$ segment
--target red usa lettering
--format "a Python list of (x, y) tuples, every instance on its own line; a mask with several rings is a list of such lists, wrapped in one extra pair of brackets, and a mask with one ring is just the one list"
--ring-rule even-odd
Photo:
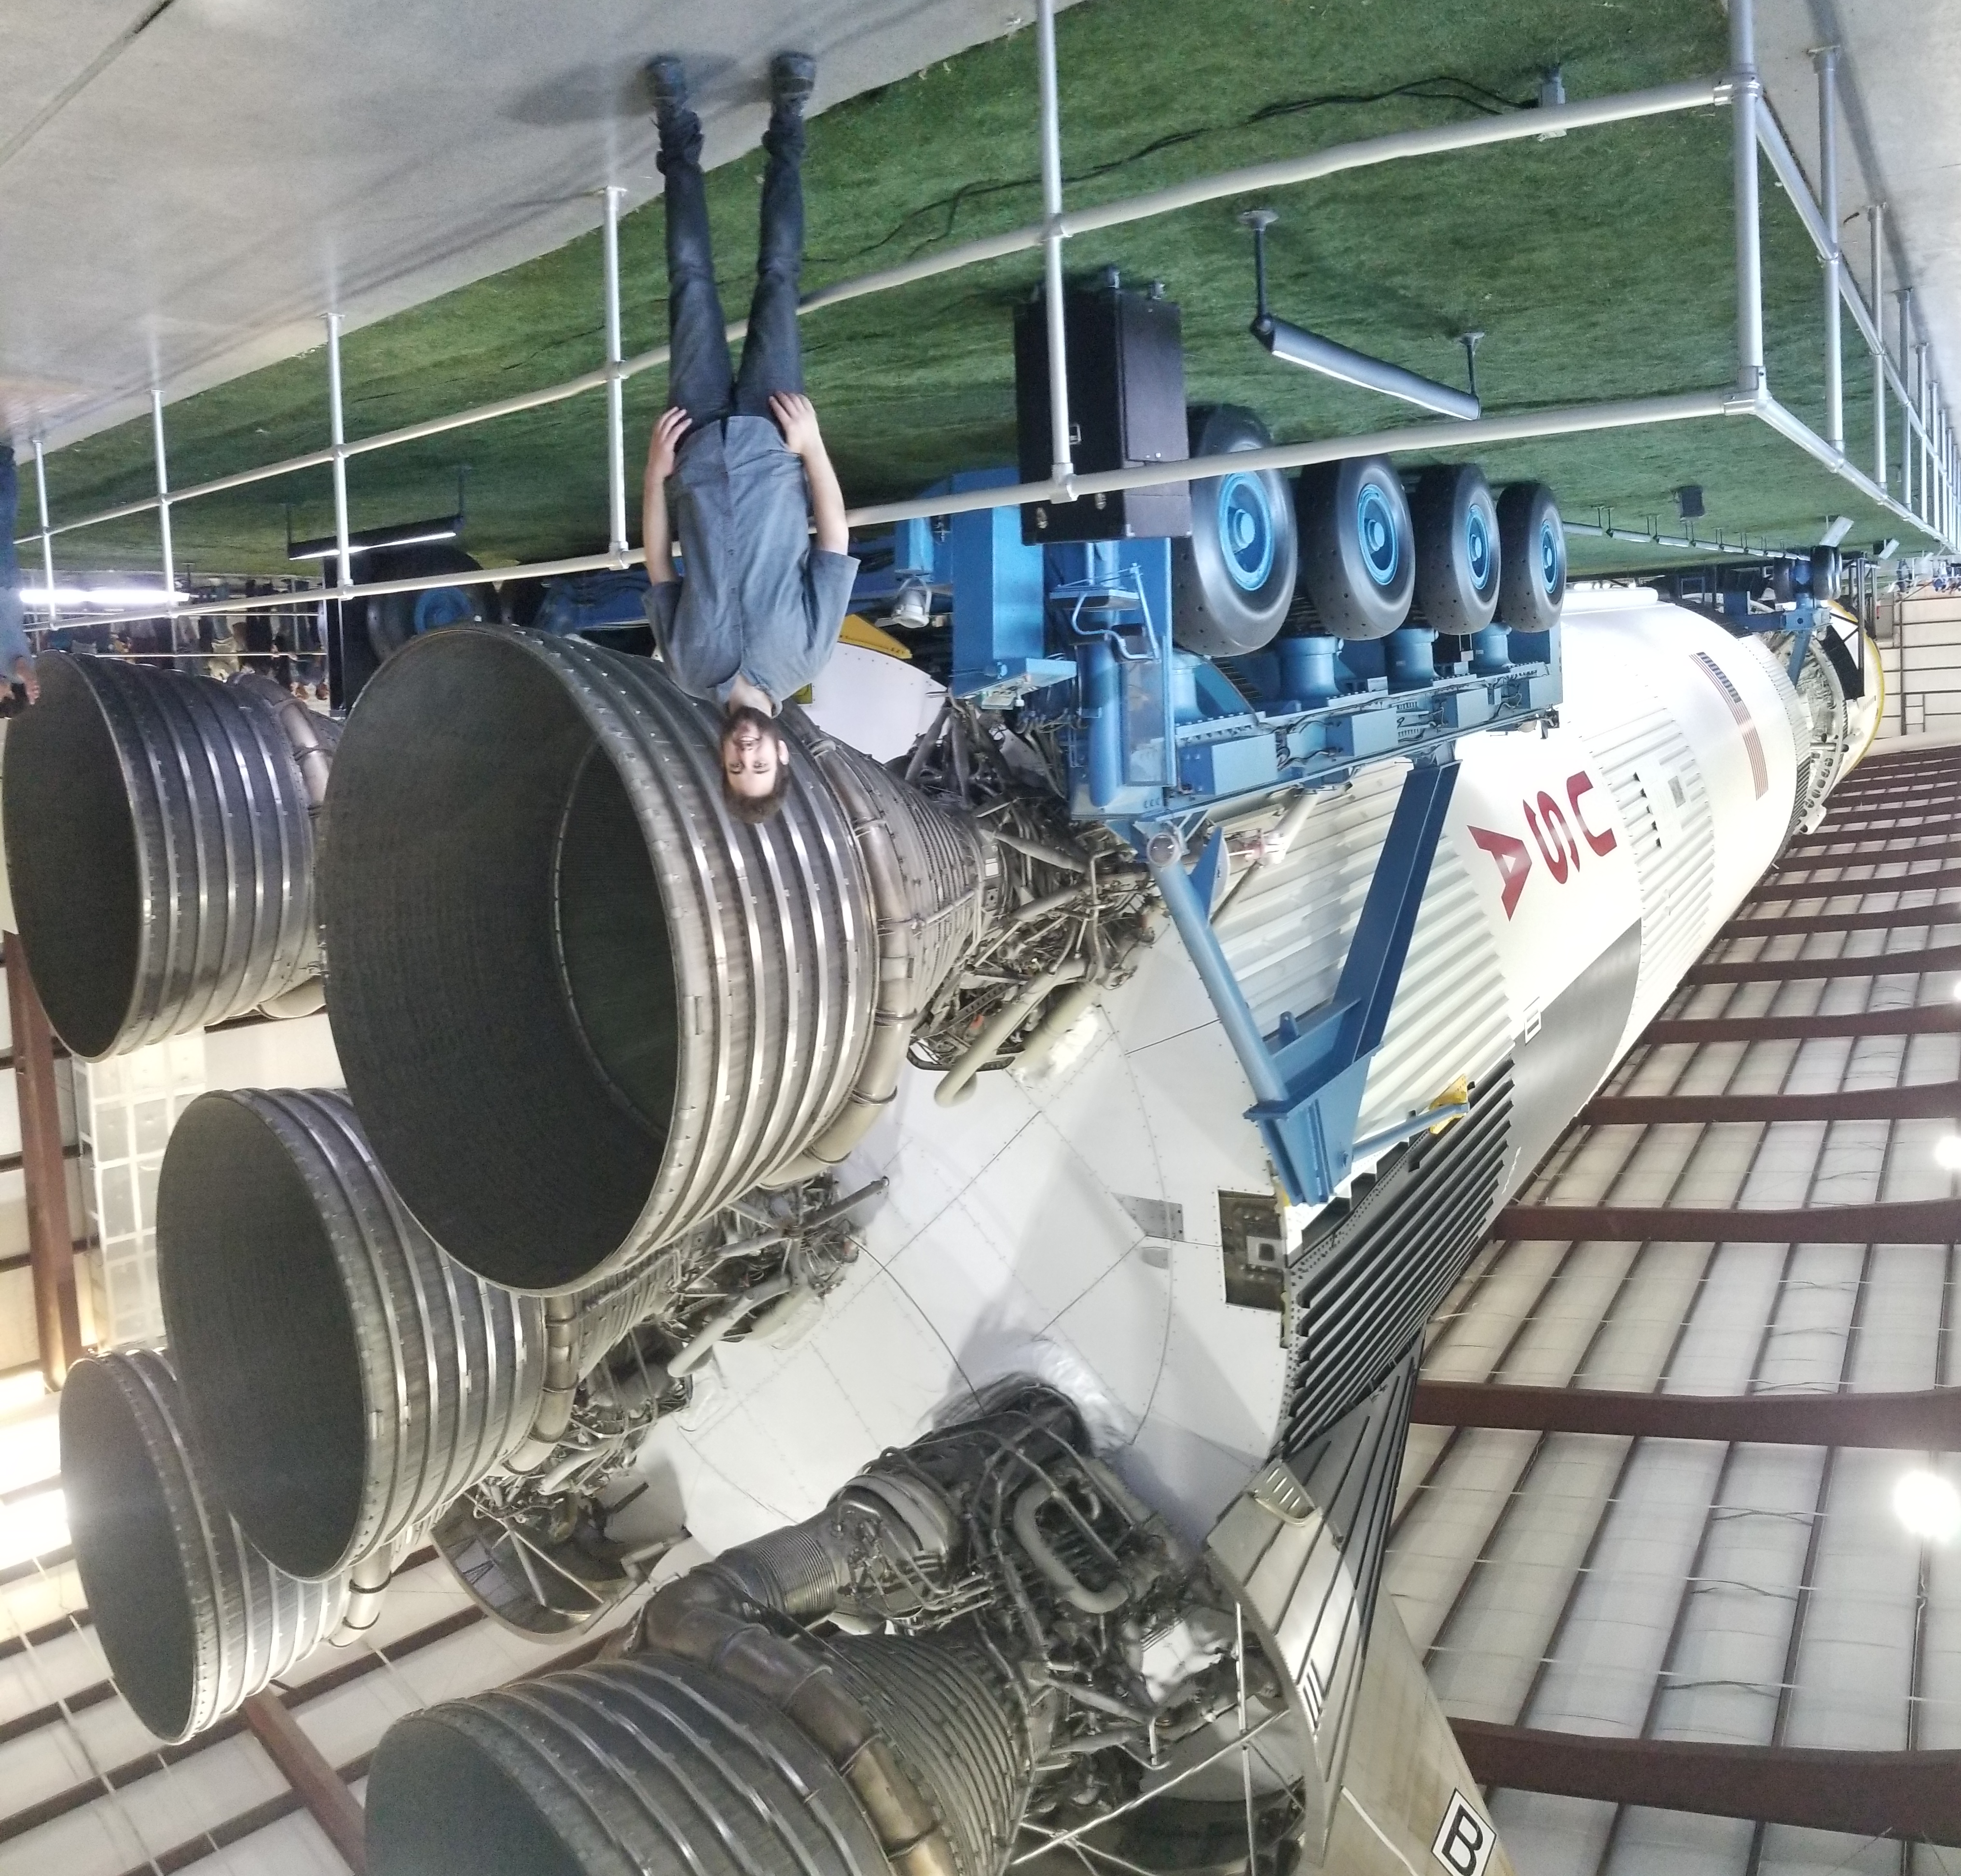
[(1554, 882), (1562, 885), (1581, 867), (1581, 840), (1595, 856), (1605, 856), (1618, 846), (1617, 836), (1610, 828), (1597, 831), (1590, 825), (1582, 800), (1596, 786), (1590, 775), (1583, 769), (1566, 778), (1564, 803), (1546, 790), (1520, 802), (1523, 817), (1532, 845), (1514, 835), (1472, 825), (1466, 829), (1477, 845), (1491, 856), (1500, 872), (1501, 905), (1507, 920), (1513, 915), (1532, 869), (1532, 846)]

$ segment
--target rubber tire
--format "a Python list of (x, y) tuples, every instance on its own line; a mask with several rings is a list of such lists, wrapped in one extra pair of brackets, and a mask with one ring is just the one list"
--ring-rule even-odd
[[(1323, 630), (1345, 640), (1369, 640), (1384, 637), (1405, 623), (1414, 594), (1414, 556), (1409, 506), (1400, 479), (1386, 458), (1376, 456), (1311, 466), (1302, 471), (1296, 486), (1296, 505), (1299, 537), (1299, 585), (1315, 609)], [(1373, 565), (1363, 539), (1361, 515), (1366, 504), (1377, 525)]]
[[(1175, 640), (1184, 649), (1208, 657), (1229, 656), (1262, 650), (1278, 634), (1293, 602), (1299, 567), (1298, 533), (1293, 500), (1285, 477), (1277, 471), (1196, 480), (1191, 483), (1192, 534), (1172, 541), (1172, 617)], [(1241, 407), (1194, 407), (1187, 413), (1191, 452), (1194, 458), (1267, 447), (1272, 438), (1256, 414)], [(1253, 520), (1255, 504), (1264, 503), (1266, 525), (1263, 542), (1255, 520), (1237, 556), (1226, 539), (1228, 502), (1242, 519)], [(1247, 573), (1261, 576), (1251, 588), (1242, 583)]]
[(515, 628), (528, 629), (534, 624), (544, 599), (544, 583), (539, 580), (521, 577), (505, 582), (497, 589), (499, 614), (503, 624)]
[(1838, 548), (1820, 544), (1812, 550), (1810, 556), (1811, 590), (1813, 600), (1821, 603), (1840, 598), (1842, 589), (1841, 555)]
[(1411, 501), (1415, 541), (1414, 614), (1440, 633), (1468, 636), (1490, 626), (1497, 610), (1503, 560), (1495, 499), (1482, 472), (1475, 464), (1435, 466), (1423, 471)]
[[(375, 596), (362, 602), (367, 636), (378, 665), (418, 634), (417, 611), (426, 616), (432, 604), (461, 615), (442, 619), (442, 624), (458, 624), (496, 617), (485, 610), (496, 603), (490, 588), (472, 586)], [(397, 549), (378, 549), (363, 557), (356, 579), (378, 581), (417, 578), (446, 573), (480, 570), (480, 563), (448, 543), (429, 543)]]
[(1497, 621), (1510, 630), (1541, 633), (1556, 626), (1561, 618), (1567, 585), (1567, 553), (1563, 526), (1551, 492), (1543, 483), (1510, 484), (1500, 494), (1497, 503), (1501, 564)]

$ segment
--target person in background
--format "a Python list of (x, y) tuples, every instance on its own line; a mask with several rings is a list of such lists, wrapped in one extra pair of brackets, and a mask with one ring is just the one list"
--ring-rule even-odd
[(0, 671), (8, 684), (23, 689), (29, 705), (38, 700), (39, 687), (24, 623), (24, 608), (21, 592), (21, 572), (14, 538), (18, 518), (18, 486), (14, 454), (11, 445), (0, 442)]
[[(651, 437), (644, 487), (643, 538), (650, 585), (645, 605), (664, 659), (684, 691), (722, 705), (721, 753), (725, 801), (736, 818), (758, 825), (780, 810), (789, 784), (789, 748), (776, 721), (778, 710), (821, 671), (837, 645), (856, 574), (841, 492), (803, 383), (797, 314), (803, 234), (803, 108), (814, 85), (815, 60), (783, 53), (773, 60), (757, 281), (738, 376), (733, 371), (714, 276), (701, 154), (702, 131), (678, 59), (657, 57), (645, 69), (659, 130), (665, 206), (671, 342), (670, 403)], [(683, 573), (677, 576), (671, 554), (674, 531), (681, 539)]]

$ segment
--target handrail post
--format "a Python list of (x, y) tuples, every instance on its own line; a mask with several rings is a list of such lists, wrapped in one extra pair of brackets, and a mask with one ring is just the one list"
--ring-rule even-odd
[(1910, 341), (1910, 302), (1912, 289), (1904, 286), (1898, 292), (1898, 364), (1902, 401), (1901, 444), (1902, 451), (1902, 506), (1910, 512), (1914, 509), (1913, 451), (1915, 445), (1912, 404), (1913, 367)]
[(170, 608), (171, 644), (173, 654), (180, 649), (174, 598), (176, 589), (163, 397), (161, 387), (153, 387), (151, 393), (152, 429), (160, 541), (164, 592)]
[(1733, 208), (1736, 257), (1738, 364), (1737, 395), (1753, 403), (1765, 391), (1757, 118), (1762, 89), (1755, 59), (1753, 0), (1730, 0), (1729, 11), (1733, 122)]
[(621, 296), (618, 230), (620, 209), (627, 191), (621, 187), (608, 185), (603, 192), (604, 205), (603, 244), (604, 276), (610, 550), (619, 566), (624, 567), (628, 551), (624, 442)]
[(1926, 344), (1923, 340), (1915, 342), (1915, 384), (1919, 420), (1918, 441), (1919, 513), (1923, 520), (1931, 520), (1934, 512), (1931, 488), (1931, 402)]
[(330, 438), (337, 560), (336, 592), (343, 598), (352, 583), (341, 350), (343, 315), (335, 311), (327, 315)]
[(1874, 480), (1883, 494), (1887, 490), (1889, 477), (1886, 414), (1887, 390), (1883, 308), (1884, 203), (1875, 202), (1868, 206), (1867, 218), (1871, 242), (1870, 295), (1873, 330)]
[(45, 467), (43, 440), (37, 435), (33, 444), (40, 522), (44, 586), (48, 625), (53, 625), (57, 617), (50, 519)]
[(1067, 369), (1062, 218), (1063, 211), (1054, 0), (1038, 0), (1038, 41), (1043, 202), (1044, 273), (1051, 438), (1051, 476), (1066, 497), (1073, 474)]
[(1824, 294), (1825, 314), (1825, 438), (1834, 450), (1842, 455), (1845, 446), (1841, 321), (1841, 273), (1843, 261), (1839, 207), (1837, 71), (1839, 48), (1829, 44), (1815, 50), (1819, 93), (1820, 211), (1828, 236)]

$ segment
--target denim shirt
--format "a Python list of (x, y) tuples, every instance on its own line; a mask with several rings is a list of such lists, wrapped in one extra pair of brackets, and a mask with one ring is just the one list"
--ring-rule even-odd
[(682, 550), (684, 578), (652, 585), (645, 604), (664, 659), (683, 690), (700, 698), (721, 702), (738, 672), (780, 705), (810, 682), (828, 661), (839, 637), (858, 566), (856, 559), (816, 548), (808, 535), (809, 504), (803, 468), (771, 420), (737, 415), (703, 427), (684, 442), (674, 473), (676, 528)]

